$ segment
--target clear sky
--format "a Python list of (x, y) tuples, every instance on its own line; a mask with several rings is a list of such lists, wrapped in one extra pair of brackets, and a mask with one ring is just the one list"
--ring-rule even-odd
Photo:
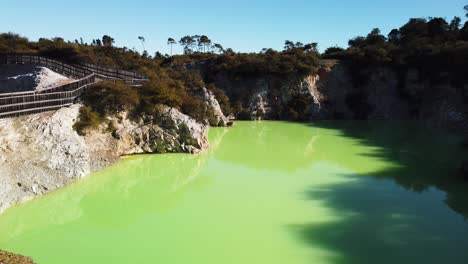
[[(285, 39), (307, 43), (318, 42), (320, 50), (337, 45), (346, 47), (347, 40), (358, 35), (366, 35), (373, 27), (379, 27), (385, 35), (393, 28), (401, 26), (412, 17), (443, 17), (451, 20), (456, 14), (464, 19), (463, 5), (468, 5), (468, 0), (319, 0), (225, 0), (200, 0), (196, 1), (178, 0), (71, 0), (0, 0), (0, 32), (15, 32), (36, 41), (39, 37), (52, 37), (59, 36), (69, 40), (82, 38), (87, 42), (106, 34), (110, 35), (116, 39), (116, 45), (143, 50), (137, 36), (146, 37), (146, 47), (152, 54), (157, 50), (167, 54), (170, 50), (166, 44), (167, 37), (178, 39), (184, 35), (206, 34), (214, 41), (237, 51), (258, 51), (266, 47), (281, 49)], [(178, 46), (176, 52), (181, 50)]]

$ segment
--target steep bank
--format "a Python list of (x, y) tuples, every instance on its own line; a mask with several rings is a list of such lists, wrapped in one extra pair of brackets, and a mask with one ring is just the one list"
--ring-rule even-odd
[(215, 78), (215, 84), (226, 92), (233, 104), (239, 103), (237, 116), (242, 119), (279, 119), (302, 120), (338, 119), (353, 120), (417, 120), (424, 121), (433, 126), (455, 128), (468, 130), (468, 83), (462, 84), (454, 84), (453, 80), (447, 77), (448, 73), (441, 72), (437, 78), (429, 78), (416, 68), (399, 69), (388, 67), (380, 67), (364, 69), (357, 69), (343, 62), (333, 61), (323, 61), (317, 74), (305, 76), (301, 75), (281, 76), (268, 75), (242, 78), (235, 78), (219, 72)]
[(75, 105), (54, 112), (32, 115), (27, 117), (13, 118), (0, 120), (0, 184), (2, 188), (0, 192), (0, 212), (14, 204), (23, 202), (61, 187), (117, 161), (121, 156), (126, 155), (145, 153), (158, 153), (177, 152), (198, 153), (208, 148), (207, 131), (208, 127), (202, 124), (172, 108), (161, 106), (162, 118), (151, 122), (137, 122), (129, 120), (125, 112), (109, 119), (114, 125), (115, 130), (111, 133), (103, 126), (88, 132), (84, 137), (78, 135), (73, 129), (73, 125), (78, 117), (80, 105)]
[(468, 110), (466, 102), (466, 91), (468, 84), (461, 84), (455, 85), (450, 79), (445, 77), (446, 73), (439, 73), (437, 81), (431, 80), (416, 68), (398, 69), (387, 67), (382, 67), (360, 70), (359, 75), (364, 80), (357, 80), (355, 69), (344, 63), (322, 68), (312, 89), (318, 92), (321, 96), (320, 112), (322, 117), (329, 119), (357, 119), (380, 120), (420, 120), (434, 126), (453, 128), (468, 129)]

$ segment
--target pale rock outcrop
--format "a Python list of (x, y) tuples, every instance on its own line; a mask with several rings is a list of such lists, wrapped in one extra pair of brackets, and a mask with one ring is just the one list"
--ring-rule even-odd
[(222, 127), (230, 125), (231, 123), (229, 119), (225, 116), (218, 101), (213, 93), (206, 88), (204, 86), (201, 90), (201, 97), (209, 108), (213, 111), (215, 122), (216, 123), (211, 125)]
[(269, 90), (269, 86), (268, 82), (264, 79), (258, 79), (255, 84), (256, 90), (251, 98), (249, 103), (248, 108), (249, 113), (252, 120), (260, 120), (269, 119), (271, 116), (271, 112), (272, 110), (269, 104), (269, 100), (268, 96)]
[(267, 92), (266, 90), (255, 93), (249, 105), (249, 110), (251, 119), (254, 120), (261, 120), (268, 119), (271, 113), (271, 108), (270, 108), (267, 96), (268, 96), (268, 90)]
[(116, 161), (123, 155), (146, 153), (155, 153), (178, 152), (196, 153), (206, 150), (209, 146), (207, 136), (208, 127), (181, 113), (176, 109), (165, 106), (159, 106), (161, 116), (156, 120), (150, 120), (135, 122), (127, 118), (126, 112), (110, 119), (114, 124), (115, 131), (108, 131), (107, 125), (103, 125), (98, 129), (90, 131), (84, 137), (77, 134), (73, 129), (73, 125), (78, 117), (80, 105), (74, 105), (57, 111), (16, 118), (2, 119), (0, 125), (0, 212), (13, 204), (20, 203), (68, 184), (75, 180), (109, 165)]

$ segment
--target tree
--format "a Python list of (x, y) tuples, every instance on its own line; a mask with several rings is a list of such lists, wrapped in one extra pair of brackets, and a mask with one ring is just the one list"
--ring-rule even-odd
[(400, 35), (400, 31), (397, 29), (393, 29), (388, 35), (388, 41), (392, 43), (397, 43), (399, 42), (401, 37)]
[(176, 39), (170, 38), (168, 38), (167, 43), (169, 46), (170, 44), (171, 53), (170, 53), (172, 57), (173, 53), (173, 45), (177, 43), (175, 40)]
[(157, 51), (154, 56), (155, 59), (164, 59), (167, 57), (165, 56), (158, 51)]
[(211, 47), (215, 52), (219, 53), (223, 53), (224, 51), (224, 49), (222, 45), (217, 43), (216, 43)]
[(318, 52), (318, 43), (314, 43), (316, 42), (312, 43), (311, 43), (304, 45), (304, 51), (309, 52)]
[(197, 48), (197, 52), (201, 52), (202, 50), (202, 46), (200, 42), (200, 37), (202, 36), (198, 35), (193, 35), (195, 36), (192, 36), (193, 41), (194, 39), (193, 48), (197, 47), (195, 48)]
[(203, 51), (204, 52), (209, 51), (210, 45), (211, 47), (212, 42), (207, 36), (203, 35), (199, 37), (198, 42), (199, 47), (202, 47)]
[(453, 31), (460, 29), (461, 23), (461, 18), (457, 16), (455, 16), (452, 20), (449, 26), (449, 28), (452, 32)]
[(330, 47), (325, 50), (324, 54), (327, 55), (343, 52), (344, 52), (344, 49), (337, 46), (333, 47)]
[(375, 35), (379, 35), (381, 34), (381, 30), (379, 28), (376, 28), (372, 29), (372, 30), (369, 34), (369, 36)]
[(146, 39), (142, 36), (138, 36), (138, 39), (141, 41), (142, 45), (144, 51), (146, 51), (145, 44), (144, 46), (145, 40)]
[(449, 32), (449, 24), (442, 18), (432, 18), (427, 24), (428, 29), (428, 33), (431, 38), (437, 38), (435, 39), (445, 40), (447, 36), (448, 30)]
[(363, 36), (359, 36), (354, 38), (348, 41), (348, 45), (353, 48), (358, 48), (364, 45), (366, 41), (366, 38), (362, 37)]
[(223, 52), (226, 54), (235, 54), (235, 52), (232, 48), (228, 48)]
[(468, 41), (468, 20), (464, 25), (460, 31), (460, 39), (466, 41)]
[(376, 28), (374, 28), (368, 35), (365, 41), (365, 44), (368, 45), (380, 45), (384, 43), (385, 43), (386, 39), (385, 38), (381, 33), (380, 29)]
[(185, 55), (186, 54), (190, 54), (193, 52), (193, 48), (196, 42), (196, 40), (191, 36), (184, 36), (179, 40), (179, 44), (183, 47)]
[(411, 18), (410, 21), (399, 29), (401, 41), (404, 43), (408, 43), (414, 39), (423, 37), (427, 35), (428, 33), (428, 27), (425, 19), (419, 18)]
[(458, 39), (459, 38), (461, 23), (461, 18), (456, 16), (452, 19), (452, 20), (449, 26), (449, 30), (450, 40), (453, 41)]
[(464, 5), (464, 10), (466, 14), (465, 15), (468, 19), (468, 5), (466, 5), (465, 7)]
[(102, 43), (104, 46), (111, 47), (114, 42), (115, 42), (113, 38), (107, 35), (104, 35), (102, 38)]
[(291, 50), (295, 48), (295, 46), (294, 42), (290, 41), (291, 40), (286, 40), (284, 46), (284, 50), (286, 51)]

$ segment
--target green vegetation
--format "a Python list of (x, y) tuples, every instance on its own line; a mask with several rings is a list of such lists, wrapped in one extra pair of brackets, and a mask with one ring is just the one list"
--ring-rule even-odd
[[(300, 75), (306, 75), (315, 72), (319, 63), (316, 43), (307, 44), (286, 42), (285, 51), (275, 51), (271, 49), (265, 49), (259, 53), (237, 53), (230, 49), (225, 49), (204, 35), (186, 36), (180, 39), (178, 43), (184, 48), (186, 54), (173, 56), (163, 55), (158, 52), (152, 57), (146, 51), (141, 54), (125, 47), (121, 48), (113, 46), (115, 40), (110, 36), (106, 35), (99, 39), (94, 39), (90, 44), (84, 43), (82, 39), (71, 42), (60, 38), (46, 39), (42, 38), (35, 42), (13, 33), (0, 34), (0, 54), (36, 54), (71, 63), (89, 63), (139, 71), (149, 76), (150, 81), (137, 89), (118, 83), (103, 83), (91, 88), (85, 96), (84, 101), (89, 108), (83, 115), (89, 116), (90, 110), (102, 119), (107, 115), (111, 115), (121, 110), (130, 110), (135, 117), (155, 114), (155, 105), (164, 104), (176, 108), (200, 121), (206, 121), (213, 122), (213, 111), (204, 104), (199, 96), (203, 86), (209, 89), (218, 100), (223, 111), (227, 114), (233, 113), (238, 116), (244, 111), (243, 107), (231, 107), (232, 102), (242, 106), (239, 102), (251, 96), (251, 91), (240, 89), (232, 93), (228, 97), (225, 91), (215, 85), (216, 77), (220, 74), (226, 75), (228, 79), (251, 78), (267, 76), (274, 76), (284, 78)], [(167, 42), (171, 47), (177, 43), (174, 38), (169, 38)], [(138, 38), (144, 48), (145, 38), (140, 35)], [(86, 117), (84, 123), (88, 122)]]
[[(418, 80), (423, 80), (431, 84), (449, 84), (457, 88), (457, 92), (468, 102), (468, 91), (463, 87), (468, 81), (468, 21), (463, 24), (460, 17), (454, 17), (451, 21), (447, 21), (443, 18), (434, 18), (413, 18), (407, 23), (398, 29), (391, 30), (385, 37), (378, 28), (373, 29), (367, 36), (359, 36), (349, 40), (349, 47), (345, 49), (334, 47), (328, 48), (321, 57), (325, 59), (337, 59), (349, 64), (356, 92), (349, 94), (346, 101), (349, 107), (356, 113), (356, 117), (366, 117), (371, 108), (367, 103), (367, 96), (365, 92), (360, 90), (369, 79), (367, 74), (377, 68), (382, 67), (393, 68), (399, 75), (400, 96), (410, 102), (416, 110), (427, 89), (444, 89), (436, 85), (424, 85), (424, 88), (416, 91), (405, 86), (406, 78), (410, 68), (416, 70)], [(468, 5), (464, 8), (468, 16)]]
[[(225, 113), (232, 113), (239, 119), (250, 119), (250, 115), (246, 109), (255, 91), (258, 87), (256, 84), (258, 79), (270, 80), (279, 84), (269, 87), (269, 96), (274, 97), (280, 94), (281, 83), (295, 78), (299, 78), (316, 73), (319, 67), (319, 56), (316, 43), (305, 44), (286, 41), (284, 51), (277, 51), (270, 49), (265, 49), (258, 53), (237, 53), (226, 50), (223, 54), (192, 52), (186, 54), (167, 58), (161, 64), (164, 68), (169, 69), (181, 78), (196, 80), (203, 80), (215, 95)], [(304, 119), (306, 110), (297, 107), (306, 99), (293, 98), (290, 102), (277, 102), (272, 106), (277, 114), (276, 119), (300, 120)], [(235, 87), (227, 87), (226, 83), (236, 83)]]
[(414, 18), (398, 29), (394, 29), (385, 37), (378, 28), (374, 29), (365, 37), (361, 36), (349, 40), (349, 47), (345, 49), (334, 47), (327, 49), (321, 57), (329, 59), (337, 59), (349, 62), (360, 69), (364, 69), (379, 66), (390, 66), (402, 68), (412, 67), (421, 70), (427, 78), (438, 82), (439, 75), (434, 73), (448, 72), (453, 81), (464, 81), (468, 80), (468, 76), (465, 71), (468, 66), (468, 21), (462, 27), (460, 17), (455, 17), (449, 22), (442, 18)]
[[(468, 80), (468, 21), (463, 26), (461, 18), (455, 17), (450, 21), (440, 18), (414, 18), (398, 29), (394, 29), (385, 37), (378, 28), (374, 29), (366, 36), (360, 36), (349, 40), (349, 48), (330, 47), (321, 56), (318, 52), (316, 43), (305, 44), (287, 40), (282, 51), (264, 49), (258, 53), (237, 53), (213, 41), (206, 35), (185, 36), (179, 39), (168, 38), (167, 43), (171, 50), (171, 56), (162, 54), (158, 52), (151, 57), (146, 50), (141, 54), (125, 47), (114, 47), (114, 39), (107, 35), (86, 44), (82, 39), (71, 42), (60, 38), (46, 39), (42, 38), (35, 42), (13, 33), (0, 34), (0, 54), (17, 53), (42, 55), (73, 63), (89, 63), (112, 66), (142, 72), (151, 79), (141, 87), (135, 88), (119, 83), (102, 83), (89, 90), (84, 101), (89, 108), (83, 115), (85, 120), (89, 119), (90, 110), (101, 118), (123, 110), (129, 110), (135, 118), (156, 114), (156, 105), (163, 104), (176, 108), (200, 121), (214, 123), (213, 112), (203, 101), (201, 88), (205, 87), (214, 94), (226, 114), (233, 113), (238, 119), (251, 118), (247, 108), (252, 98), (258, 90), (258, 82), (267, 87), (270, 106), (275, 114), (272, 118), (278, 119), (301, 120), (305, 118), (310, 101), (299, 96), (293, 95), (286, 99), (282, 98), (282, 88), (287, 81), (300, 78), (317, 72), (320, 64), (320, 59), (337, 59), (350, 65), (355, 91), (348, 94), (346, 101), (358, 117), (364, 118), (369, 110), (366, 91), (361, 90), (367, 80), (368, 72), (380, 67), (393, 67), (401, 75), (401, 83), (409, 69), (418, 69), (419, 78), (433, 82), (449, 82), (460, 89), (468, 103), (468, 90), (463, 92), (463, 86)], [(406, 91), (402, 88), (400, 94), (416, 105), (423, 91)], [(172, 47), (178, 44), (184, 49), (184, 54), (172, 56)], [(145, 49), (145, 37), (139, 36), (143, 49)]]
[(96, 128), (100, 125), (101, 121), (101, 119), (97, 113), (93, 111), (90, 107), (85, 106), (80, 108), (79, 116), (79, 120), (75, 123), (73, 127), (78, 133), (78, 134), (82, 135), (86, 134), (86, 129), (92, 128)]

